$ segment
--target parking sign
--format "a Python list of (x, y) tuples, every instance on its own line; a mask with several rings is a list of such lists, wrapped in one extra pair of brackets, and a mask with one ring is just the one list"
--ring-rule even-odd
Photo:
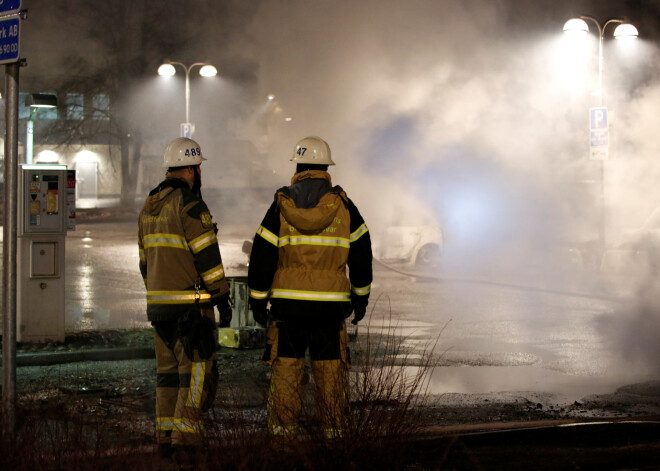
[(607, 115), (607, 108), (603, 107), (596, 108), (590, 108), (590, 130), (605, 130), (608, 128)]
[(606, 107), (590, 108), (590, 160), (608, 160), (609, 142), (608, 117)]
[(192, 123), (181, 123), (181, 137), (190, 138), (191, 138), (192, 132)]

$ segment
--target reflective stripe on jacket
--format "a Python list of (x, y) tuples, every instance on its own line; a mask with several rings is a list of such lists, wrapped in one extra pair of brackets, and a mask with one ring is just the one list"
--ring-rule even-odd
[(210, 307), (222, 295), (229, 291), (223, 268), (216, 235), (209, 210), (203, 200), (191, 192), (187, 184), (179, 179), (167, 179), (150, 193), (139, 216), (139, 235), (138, 240), (141, 271), (147, 291), (147, 316), (150, 321), (174, 320), (192, 304), (198, 301), (202, 307)]
[[(266, 215), (256, 234), (250, 259), (248, 279), (251, 298), (255, 300), (271, 299), (276, 303), (280, 301), (308, 301), (325, 303), (350, 302), (351, 294), (368, 299), (372, 277), (372, 264), (371, 245), (368, 230), (359, 212), (340, 187), (331, 187), (329, 173), (320, 171), (307, 171), (294, 175), (291, 187), (281, 189), (277, 192), (275, 201)], [(298, 207), (294, 197), (296, 185), (308, 179), (322, 180), (306, 185), (314, 191), (321, 187), (319, 200), (312, 199), (314, 207)], [(298, 192), (298, 199), (304, 201), (304, 196)], [(346, 271), (349, 266), (350, 282)]]

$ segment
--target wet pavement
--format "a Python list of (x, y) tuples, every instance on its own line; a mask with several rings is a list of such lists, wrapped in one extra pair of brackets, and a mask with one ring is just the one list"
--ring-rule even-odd
[[(589, 394), (604, 394), (626, 385), (658, 379), (656, 365), (631, 356), (620, 343), (619, 328), (609, 331), (604, 326), (608, 318), (627, 318), (635, 308), (635, 285), (628, 280), (610, 279), (574, 272), (545, 272), (541, 278), (537, 272), (525, 274), (515, 273), (483, 274), (448, 272), (439, 269), (422, 271), (404, 264), (376, 264), (368, 317), (359, 326), (359, 338), (395, 335), (401, 338), (407, 354), (420, 355), (429, 341), (437, 341), (430, 387), (434, 393), (445, 394), (505, 393), (512, 391), (528, 391), (562, 397), (564, 402), (571, 403)], [(66, 298), (65, 326), (68, 334), (90, 331), (146, 329), (144, 286), (138, 268), (136, 233), (137, 208), (119, 211), (111, 207), (84, 211), (75, 231), (68, 234), (66, 242)], [(243, 242), (252, 238), (254, 224), (247, 223), (236, 226), (221, 226), (219, 238), (226, 271), (229, 276), (246, 275), (248, 256), (242, 252)]]
[[(440, 428), (436, 432), (450, 434), (471, 423), (483, 430), (488, 423), (500, 429), (518, 428), (536, 421), (570, 421), (660, 417), (660, 384), (657, 366), (642, 349), (632, 350), (625, 339), (634, 329), (640, 286), (638, 280), (576, 272), (512, 272), (491, 274), (415, 268), (404, 264), (377, 264), (367, 320), (360, 324), (352, 348), (357, 363), (367, 350), (385, 348), (393, 340), (399, 347), (390, 358), (410, 376), (425, 368), (430, 372), (428, 386), (434, 405), (430, 413)], [(33, 395), (46, 388), (60, 394), (87, 393), (140, 397), (149, 404), (155, 388), (155, 362), (150, 356), (151, 332), (145, 317), (144, 286), (138, 270), (135, 209), (121, 214), (98, 209), (80, 220), (76, 231), (67, 236), (66, 267), (66, 320), (67, 340), (64, 344), (19, 345), (19, 358), (33, 355), (32, 366), (19, 366), (18, 390)], [(219, 354), (225, 384), (243, 392), (241, 407), (263, 408), (267, 376), (259, 360), (261, 351), (222, 349)], [(228, 276), (245, 276), (247, 257), (242, 251), (243, 242), (252, 237), (254, 226), (247, 224), (221, 229), (219, 239)], [(52, 361), (57, 354), (62, 361)]]

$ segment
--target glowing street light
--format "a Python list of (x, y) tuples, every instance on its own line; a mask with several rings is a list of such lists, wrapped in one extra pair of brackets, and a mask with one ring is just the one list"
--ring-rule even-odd
[[(614, 31), (613, 36), (616, 40), (630, 39), (634, 39), (638, 37), (638, 31), (634, 25), (626, 23), (621, 19), (610, 19), (606, 21), (601, 25), (598, 20), (590, 16), (579, 16), (581, 17), (568, 20), (564, 25), (563, 30), (565, 34), (572, 35), (585, 35), (589, 33), (589, 29), (587, 21), (592, 22), (597, 26), (599, 42), (598, 53), (598, 87), (596, 92), (599, 98), (599, 105), (602, 109), (603, 103), (603, 43), (605, 31), (608, 25), (614, 24), (618, 24)], [(605, 170), (604, 161), (607, 158), (605, 153), (605, 157), (598, 159), (600, 162), (600, 194), (599, 241), (602, 249), (605, 248), (605, 182), (604, 174)], [(605, 117), (605, 110), (595, 110), (601, 112)]]
[[(193, 63), (189, 66), (187, 66), (181, 62), (167, 61), (158, 67), (158, 74), (162, 76), (171, 76), (175, 75), (176, 71), (174, 66), (177, 65), (181, 66), (185, 71), (185, 93), (186, 115), (186, 119), (185, 124), (190, 125), (189, 114), (190, 88), (189, 81), (190, 72), (196, 65), (201, 67), (199, 72), (202, 77), (209, 77), (216, 76), (218, 72), (215, 66), (208, 63), (202, 62)], [(190, 137), (188, 134), (182, 137)], [(184, 134), (183, 127), (182, 125), (182, 134)], [(188, 130), (192, 133), (192, 129)]]
[(597, 93), (599, 97), (599, 103), (602, 107), (603, 99), (603, 43), (605, 30), (608, 25), (613, 24), (620, 24), (615, 29), (613, 35), (615, 39), (637, 39), (638, 33), (636, 27), (631, 24), (626, 23), (621, 19), (612, 19), (608, 20), (601, 26), (599, 22), (595, 18), (588, 16), (581, 16), (578, 18), (574, 18), (567, 21), (564, 25), (563, 30), (565, 34), (572, 35), (581, 35), (590, 33), (587, 21), (593, 22), (596, 26), (598, 30), (599, 41), (598, 58), (598, 86)]

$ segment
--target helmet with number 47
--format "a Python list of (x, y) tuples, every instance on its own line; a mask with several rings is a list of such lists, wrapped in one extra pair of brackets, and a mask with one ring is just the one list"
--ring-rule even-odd
[(200, 145), (192, 139), (180, 137), (173, 140), (165, 149), (163, 166), (164, 168), (183, 167), (193, 165), (199, 165), (202, 161), (207, 160), (202, 154)]
[(312, 136), (302, 139), (297, 143), (292, 156), (290, 160), (295, 162), (297, 164), (335, 165), (331, 158), (331, 152), (329, 146), (326, 141), (316, 136)]

